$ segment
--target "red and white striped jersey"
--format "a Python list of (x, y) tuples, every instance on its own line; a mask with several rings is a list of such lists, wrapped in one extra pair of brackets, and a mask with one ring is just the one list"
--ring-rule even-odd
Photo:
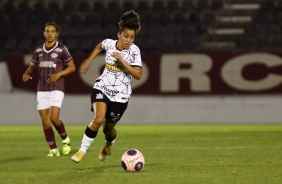
[(72, 60), (72, 57), (67, 48), (67, 47), (62, 44), (58, 42), (56, 42), (54, 46), (51, 49), (47, 50), (45, 46), (45, 42), (42, 46), (37, 47), (34, 51), (31, 61), (38, 65), (39, 77), (37, 87), (37, 91), (47, 91), (58, 90), (63, 91), (65, 90), (64, 79), (62, 76), (53, 86), (51, 86), (47, 84), (47, 80), (51, 74), (57, 73), (58, 72), (64, 70), (64, 68), (65, 64)]

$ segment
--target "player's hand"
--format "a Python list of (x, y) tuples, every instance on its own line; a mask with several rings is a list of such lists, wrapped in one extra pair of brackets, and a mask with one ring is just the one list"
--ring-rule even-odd
[(117, 61), (120, 61), (122, 59), (120, 53), (118, 52), (113, 52), (112, 55)]
[(81, 68), (80, 66), (81, 73), (85, 74), (89, 68), (91, 63), (87, 61), (85, 61), (81, 66)]
[(47, 80), (47, 84), (50, 86), (53, 86), (61, 76), (59, 73), (54, 73), (56, 74), (51, 74)]
[(27, 82), (27, 81), (32, 79), (32, 77), (31, 76), (27, 74), (23, 74), (22, 80), (25, 82)]

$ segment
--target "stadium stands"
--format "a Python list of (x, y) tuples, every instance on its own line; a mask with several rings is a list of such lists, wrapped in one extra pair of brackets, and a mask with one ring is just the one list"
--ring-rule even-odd
[(172, 53), (195, 52), (218, 51), (275, 51), (281, 49), (282, 39), (281, 33), (282, 27), (281, 19), (282, 17), (282, 2), (278, 0), (145, 0), (131, 1), (127, 0), (119, 1), (110, 0), (106, 1), (98, 0), (93, 1), (87, 0), (70, 1), (66, 0), (58, 1), (49, 0), (43, 1), (36, 0), (30, 1), (20, 0), (6, 1), (0, 3), (0, 13), (1, 29), (0, 42), (2, 46), (2, 54), (25, 53), (30, 53), (32, 49), (42, 41), (43, 24), (48, 21), (54, 21), (58, 23), (60, 27), (60, 40), (67, 45), (72, 53), (82, 53), (89, 54), (97, 42), (107, 37), (116, 37), (117, 23), (120, 16), (123, 12), (132, 9), (136, 10), (140, 14), (142, 25), (142, 30), (136, 40), (136, 44), (146, 53)]

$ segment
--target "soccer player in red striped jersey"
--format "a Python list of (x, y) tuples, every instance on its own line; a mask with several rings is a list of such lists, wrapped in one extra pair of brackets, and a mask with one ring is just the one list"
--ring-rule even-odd
[(94, 140), (98, 132), (99, 128), (103, 125), (103, 132), (105, 135), (105, 146), (99, 151), (99, 159), (102, 161), (106, 159), (110, 156), (117, 134), (115, 127), (117, 123), (121, 118), (127, 107), (130, 96), (132, 91), (130, 82), (131, 82), (132, 77), (138, 80), (140, 80), (142, 76), (142, 64), (140, 51), (138, 47), (133, 43), (136, 35), (141, 29), (139, 16), (135, 11), (131, 10), (126, 12), (122, 15), (118, 24), (119, 26), (117, 34), (119, 40), (107, 39), (104, 40), (95, 47), (91, 54), (86, 60), (80, 68), (82, 73), (86, 73), (89, 68), (92, 61), (102, 50), (106, 51), (105, 61), (106, 63), (103, 73), (95, 82), (91, 96), (92, 109), (94, 112), (94, 118), (86, 128), (82, 140), (81, 146), (78, 152), (70, 158), (76, 163), (80, 162), (91, 144)]
[(54, 126), (61, 138), (63, 146), (62, 151), (63, 154), (67, 154), (71, 151), (70, 140), (67, 134), (64, 124), (60, 118), (60, 111), (64, 96), (65, 85), (64, 84), (64, 77), (74, 72), (75, 70), (75, 65), (72, 56), (69, 52), (66, 46), (57, 41), (59, 34), (59, 30), (57, 24), (53, 22), (49, 22), (45, 24), (45, 28), (43, 33), (46, 40), (44, 44), (40, 46), (35, 49), (29, 66), (24, 73), (22, 79), (25, 83), (26, 82), (32, 79), (31, 75), (35, 69), (38, 69), (39, 77), (37, 87), (37, 109), (41, 118), (45, 137), (50, 149), (47, 155), (51, 157), (56, 156), (60, 156), (60, 151), (58, 150), (52, 125)]

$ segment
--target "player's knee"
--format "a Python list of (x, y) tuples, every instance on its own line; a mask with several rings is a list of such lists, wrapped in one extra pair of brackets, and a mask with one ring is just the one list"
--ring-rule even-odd
[(47, 118), (42, 118), (42, 124), (44, 129), (47, 129), (51, 127), (51, 123), (49, 119)]
[(44, 124), (48, 124), (50, 121), (49, 117), (41, 117), (42, 123)]
[(104, 123), (105, 119), (105, 118), (97, 116), (98, 117), (94, 117), (93, 122), (93, 123), (101, 125)]
[(58, 117), (54, 116), (51, 116), (50, 119), (52, 123), (58, 124), (60, 122)]

